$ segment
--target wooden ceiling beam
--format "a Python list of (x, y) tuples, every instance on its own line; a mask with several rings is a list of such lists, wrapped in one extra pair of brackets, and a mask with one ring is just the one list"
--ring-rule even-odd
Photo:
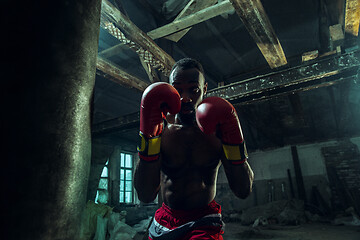
[(155, 71), (155, 69), (150, 66), (150, 64), (145, 62), (143, 58), (139, 56), (139, 59), (151, 83), (158, 82), (160, 82), (160, 80)]
[[(182, 30), (186, 30), (191, 28), (192, 26), (214, 17), (228, 12), (234, 9), (231, 4), (228, 0), (224, 0), (221, 4), (217, 4), (213, 6), (199, 11), (193, 14), (185, 16), (185, 14), (183, 15), (177, 20), (171, 23), (155, 29), (147, 33), (150, 38), (154, 40), (160, 38), (174, 35), (181, 32)], [(123, 44), (119, 44), (110, 48), (117, 49), (123, 47)], [(100, 53), (108, 55), (109, 56), (111, 50), (105, 50)], [(174, 39), (179, 37), (180, 35), (174, 37)], [(195, 8), (198, 9), (199, 7)]]
[(345, 33), (347, 33), (353, 36), (358, 36), (360, 19), (360, 0), (346, 0), (345, 15)]
[(355, 77), (360, 66), (360, 51), (349, 53), (338, 55), (317, 61), (317, 62), (295, 67), (289, 69), (251, 78), (243, 81), (237, 82), (214, 89), (208, 91), (206, 97), (214, 96), (218, 96), (226, 99), (234, 103), (242, 103), (265, 99), (269, 98), (275, 95), (280, 95), (285, 93), (311, 89), (314, 88), (330, 85), (342, 80)]
[[(185, 7), (177, 16), (174, 20), (175, 21), (176, 21), (186, 16), (188, 16), (213, 5), (219, 1), (217, 0), (190, 0), (188, 4)], [(174, 42), (177, 42), (192, 28), (190, 27), (178, 32), (170, 35), (165, 37), (165, 38)]]
[(217, 16), (230, 11), (234, 9), (229, 1), (224, 1), (213, 6), (206, 8), (188, 16), (175, 20), (171, 23), (158, 28), (151, 31), (146, 34), (152, 39), (156, 39), (164, 37), (180, 31)]
[(136, 113), (129, 114), (121, 117), (101, 122), (93, 125), (92, 128), (92, 136), (95, 137), (99, 137), (109, 133), (118, 132), (123, 130), (132, 129), (139, 127), (139, 124), (140, 112), (136, 112)]
[(173, 58), (169, 55), (162, 49), (145, 33), (140, 29), (127, 17), (122, 13), (107, 0), (103, 0), (102, 5), (101, 18), (100, 25), (110, 33), (120, 40), (121, 39), (125, 44), (129, 44), (130, 47), (140, 55), (147, 58), (145, 61), (150, 61), (154, 68), (159, 68), (163, 71), (165, 75), (170, 71), (172, 67), (175, 62)]
[(140, 91), (144, 91), (145, 89), (149, 84), (146, 83), (140, 79), (128, 73), (124, 70), (112, 63), (98, 56), (97, 59), (97, 63), (96, 67), (97, 69), (96, 74), (104, 77), (116, 83), (127, 87), (134, 88)]
[[(235, 104), (245, 104), (253, 102), (257, 100), (265, 100), (275, 96), (292, 92), (309, 90), (315, 88), (329, 86), (341, 81), (357, 78), (357, 72), (360, 66), (360, 51), (349, 53), (322, 60), (315, 63), (300, 66), (266, 75), (253, 78), (214, 89), (208, 91), (205, 97), (216, 96), (224, 98)], [(133, 114), (124, 116), (98, 124), (93, 130), (99, 136), (116, 131), (122, 130), (131, 126), (135, 128), (139, 126), (139, 112)]]
[(267, 15), (260, 0), (254, 0), (250, 1), (246, 0), (230, 0), (237, 13), (260, 50), (271, 68), (276, 68), (287, 64), (287, 60), (281, 45), (278, 39)]

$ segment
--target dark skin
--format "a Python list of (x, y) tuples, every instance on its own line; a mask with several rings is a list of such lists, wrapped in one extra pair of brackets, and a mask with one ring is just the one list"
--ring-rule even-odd
[(150, 202), (155, 199), (160, 189), (162, 198), (165, 204), (174, 209), (190, 210), (203, 207), (207, 205), (215, 198), (216, 192), (216, 182), (219, 168), (222, 163), (231, 189), (236, 196), (240, 198), (246, 198), (251, 192), (253, 177), (253, 173), (248, 163), (246, 162), (240, 165), (231, 165), (223, 153), (221, 141), (215, 134), (207, 135), (201, 132), (196, 123), (195, 116), (195, 112), (197, 107), (201, 102), (207, 89), (203, 74), (195, 68), (183, 70), (177, 67), (173, 71), (170, 76), (170, 84), (174, 86), (178, 91), (181, 97), (181, 112), (173, 116), (167, 116), (168, 123), (162, 133), (161, 150), (160, 159), (155, 162), (148, 163), (140, 160), (135, 171), (135, 187), (138, 193), (139, 199), (144, 202)]

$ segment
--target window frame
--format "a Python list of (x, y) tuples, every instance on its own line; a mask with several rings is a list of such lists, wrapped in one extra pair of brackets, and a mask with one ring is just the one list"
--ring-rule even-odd
[[(134, 204), (135, 200), (134, 187), (133, 182), (134, 166), (135, 158), (134, 153), (126, 151), (122, 151), (120, 152), (119, 165), (119, 203), (122, 204)], [(131, 156), (131, 167), (126, 167), (126, 158), (127, 154)], [(127, 182), (130, 181), (131, 183), (131, 189), (129, 192), (126, 187), (126, 182)], [(126, 200), (126, 193), (130, 192), (131, 199), (128, 203)], [(127, 171), (131, 170), (131, 180), (127, 179), (126, 174)], [(122, 154), (124, 154), (124, 166), (122, 166), (121, 162)], [(125, 171), (124, 172), (124, 177), (122, 180), (121, 175), (121, 170)], [(121, 189), (121, 183), (123, 180), (123, 189)]]

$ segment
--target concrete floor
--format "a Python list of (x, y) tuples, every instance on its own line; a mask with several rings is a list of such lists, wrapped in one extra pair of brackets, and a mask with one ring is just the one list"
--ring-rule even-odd
[[(223, 236), (224, 240), (269, 240), (267, 239), (276, 240), (360, 240), (360, 227), (350, 226), (334, 226), (334, 225), (318, 223), (304, 224), (297, 226), (289, 226), (271, 225), (254, 228), (250, 226), (243, 226), (238, 223), (230, 222), (232, 223), (226, 223), (225, 232)], [(137, 234), (133, 240), (143, 240), (144, 234)]]
[(360, 227), (350, 226), (334, 226), (334, 225), (318, 223), (304, 224), (297, 226), (287, 226), (273, 225), (263, 226), (255, 228), (244, 226), (238, 223), (226, 223), (225, 229), (224, 240), (265, 240), (269, 239), (276, 240), (360, 240)]

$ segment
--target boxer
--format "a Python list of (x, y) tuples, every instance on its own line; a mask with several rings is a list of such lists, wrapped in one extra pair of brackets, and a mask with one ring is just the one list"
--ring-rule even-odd
[(176, 62), (172, 69), (169, 79), (169, 83), (155, 83), (151, 85), (144, 91), (141, 102), (140, 117), (140, 131), (141, 143), (138, 149), (140, 160), (136, 167), (134, 177), (134, 185), (140, 201), (147, 203), (153, 201), (159, 193), (163, 200), (162, 207), (157, 210), (149, 230), (149, 240), (164, 239), (222, 239), (223, 229), (223, 223), (221, 219), (221, 206), (214, 201), (216, 193), (216, 183), (218, 171), (222, 163), (230, 188), (237, 197), (244, 199), (250, 194), (254, 175), (250, 166), (247, 161), (246, 147), (238, 117), (234, 107), (227, 100), (217, 97), (203, 98), (207, 90), (207, 84), (204, 78), (204, 71), (200, 63), (194, 59), (186, 58)]

